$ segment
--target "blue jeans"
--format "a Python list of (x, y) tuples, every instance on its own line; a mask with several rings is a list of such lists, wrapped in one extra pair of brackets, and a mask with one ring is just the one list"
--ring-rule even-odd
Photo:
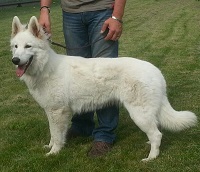
[[(105, 20), (109, 18), (112, 14), (112, 9), (108, 9), (106, 10), (94, 11), (90, 12), (74, 13), (68, 13), (63, 11), (63, 30), (66, 44), (67, 48), (67, 55), (76, 56), (80, 56), (88, 58), (103, 57), (118, 57), (118, 41), (106, 41), (103, 39), (106, 33), (102, 34), (100, 32), (103, 24)], [(106, 142), (111, 143), (115, 140), (115, 136), (114, 131), (117, 126), (119, 118), (119, 110), (117, 106), (107, 107), (96, 111), (98, 119), (98, 125), (95, 129), (94, 116), (94, 112), (90, 112), (83, 114), (75, 114), (72, 119), (72, 124), (71, 128), (81, 134), (87, 136), (93, 136), (95, 141), (102, 141)]]

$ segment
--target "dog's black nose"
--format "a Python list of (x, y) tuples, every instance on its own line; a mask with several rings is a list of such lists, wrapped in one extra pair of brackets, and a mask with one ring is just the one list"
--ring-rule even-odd
[(21, 60), (17, 57), (13, 57), (15, 58), (12, 58), (12, 62), (16, 65), (18, 65), (20, 61)]

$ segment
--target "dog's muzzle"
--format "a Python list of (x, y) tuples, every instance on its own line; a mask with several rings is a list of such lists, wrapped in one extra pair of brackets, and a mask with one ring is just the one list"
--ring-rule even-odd
[(20, 58), (16, 57), (14, 57), (13, 56), (12, 61), (16, 66), (17, 64), (17, 68), (16, 73), (18, 77), (21, 77), (26, 71), (30, 65), (33, 59), (33, 56), (31, 56), (28, 61), (24, 64), (20, 64)]

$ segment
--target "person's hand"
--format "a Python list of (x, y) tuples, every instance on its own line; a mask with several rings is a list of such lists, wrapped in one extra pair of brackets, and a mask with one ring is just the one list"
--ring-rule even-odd
[(39, 23), (43, 28), (45, 31), (46, 32), (49, 34), (51, 34), (51, 26), (50, 17), (48, 9), (44, 8), (42, 9), (41, 10), (41, 11), (39, 19)]
[(110, 18), (106, 20), (103, 25), (101, 31), (101, 33), (103, 33), (107, 30), (105, 29), (109, 29), (108, 33), (105, 37), (105, 40), (111, 40), (115, 41), (119, 39), (122, 33), (122, 23), (121, 23), (118, 21), (112, 18)]

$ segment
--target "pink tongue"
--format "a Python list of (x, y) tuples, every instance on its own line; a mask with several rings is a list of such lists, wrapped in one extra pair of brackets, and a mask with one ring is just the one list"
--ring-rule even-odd
[(16, 72), (17, 76), (20, 77), (24, 74), (25, 70), (26, 69), (22, 66), (18, 66)]

